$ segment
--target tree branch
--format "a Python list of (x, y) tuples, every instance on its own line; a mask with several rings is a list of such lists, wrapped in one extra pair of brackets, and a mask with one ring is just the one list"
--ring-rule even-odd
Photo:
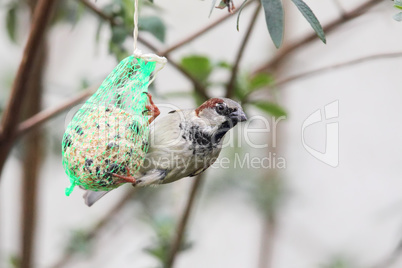
[[(87, 232), (85, 236), (89, 241), (94, 240), (107, 224), (113, 220), (122, 210), (132, 198), (136, 190), (135, 188), (125, 193), (125, 195), (100, 219), (96, 225)], [(55, 268), (59, 268), (65, 266), (71, 259), (75, 254), (75, 253), (67, 250), (56, 263), (49, 267)]]
[(261, 9), (261, 5), (259, 2), (258, 5), (253, 15), (246, 33), (236, 56), (236, 59), (232, 69), (231, 76), (227, 85), (226, 93), (226, 97), (228, 98), (232, 97), (238, 71), (239, 65), (250, 36), (254, 27), (256, 20)]
[(402, 241), (399, 241), (399, 242), (395, 248), (388, 257), (387, 257), (379, 263), (371, 267), (374, 268), (389, 268), (393, 267), (400, 258), (402, 254)]
[[(236, 9), (234, 13), (229, 13), (223, 16), (205, 27), (199, 30), (187, 37), (165, 49), (157, 53), (158, 55), (165, 56), (171, 52), (179, 48), (188, 43), (201, 36), (218, 25), (219, 25), (238, 12), (239, 12), (239, 9)], [(254, 1), (255, 0), (251, 0), (247, 2), (246, 1), (245, 7), (249, 5), (250, 3)]]
[(90, 87), (72, 99), (65, 102), (54, 108), (50, 108), (40, 112), (19, 124), (18, 129), (15, 135), (17, 139), (18, 138), (30, 131), (38, 127), (52, 118), (84, 100), (94, 93), (95, 89), (92, 87)]
[(332, 1), (335, 5), (339, 11), (341, 16), (344, 16), (346, 14), (346, 10), (344, 9), (342, 4), (340, 0), (332, 0)]
[[(21, 214), (20, 239), (21, 243), (20, 256), (21, 261), (20, 268), (30, 268), (34, 266), (35, 260), (37, 232), (38, 205), (37, 201), (40, 171), (42, 159), (42, 149), (43, 135), (38, 130), (25, 137), (22, 142), (22, 149), (23, 153), (21, 157), (21, 165), (23, 172), (21, 188)], [(38, 47), (31, 72), (28, 79), (30, 82), (28, 85), (27, 95), (23, 101), (22, 110), (22, 115), (25, 119), (39, 112), (41, 108), (43, 87), (43, 77), (45, 72), (45, 68), (47, 53), (47, 42), (42, 41)], [(36, 0), (30, 0), (28, 3), (30, 10), (31, 16), (33, 15), (37, 2)]]
[(402, 57), (402, 52), (394, 52), (392, 53), (385, 53), (367, 56), (340, 63), (328, 66), (313, 70), (298, 74), (282, 79), (275, 83), (275, 86), (280, 86), (287, 83), (300, 79), (316, 75), (332, 70), (341, 68), (356, 65), (365, 62), (381, 59)]
[[(278, 52), (276, 56), (267, 63), (254, 70), (253, 74), (260, 73), (258, 72), (268, 71), (275, 68), (284, 58), (299, 48), (317, 39), (316, 35), (314, 32), (302, 39), (282, 49)], [(384, 1), (378, 0), (370, 0), (360, 5), (351, 11), (347, 12), (340, 17), (329, 23), (323, 27), (324, 30), (327, 35), (332, 32), (345, 23), (350, 21), (358, 17), (366, 12), (367, 10), (376, 5)]]
[[(304, 72), (299, 74), (293, 75), (283, 79), (279, 79), (277, 82), (270, 86), (270, 88), (282, 86), (285, 84), (292, 82), (296, 80), (305, 78), (317, 75), (328, 71), (351, 66), (359, 64), (365, 62), (377, 60), (382, 59), (402, 57), (402, 52), (393, 52), (391, 53), (384, 53), (367, 56), (351, 60), (345, 62), (323, 67), (313, 70)], [(243, 102), (248, 102), (250, 98), (249, 94), (253, 94), (267, 89), (262, 87), (262, 89), (256, 90), (247, 94), (244, 98)]]
[(28, 88), (29, 76), (32, 70), (34, 63), (34, 59), (40, 45), (45, 37), (46, 29), (54, 6), (57, 1), (53, 0), (39, 0), (33, 16), (31, 29), (29, 35), (24, 51), (23, 55), (11, 92), (10, 98), (4, 113), (0, 133), (0, 175), (5, 162), (13, 144), (13, 138), (16, 131), (22, 108), (22, 102), (26, 93)]
[(173, 66), (188, 79), (191, 81), (194, 87), (194, 90), (205, 100), (209, 98), (208, 94), (207, 96), (206, 88), (195, 78), (181, 66), (175, 62), (171, 60), (170, 56), (166, 55), (165, 56), (168, 60), (169, 63)]
[(171, 249), (165, 264), (165, 268), (172, 268), (174, 264), (177, 254), (180, 249), (188, 221), (192, 210), (194, 206), (195, 198), (198, 192), (202, 182), (204, 172), (195, 178), (192, 185), (186, 206), (183, 212), (179, 223), (177, 228), (176, 235), (171, 245)]
[(263, 228), (261, 236), (260, 247), (259, 258), (259, 262), (258, 267), (261, 268), (267, 268), (272, 267), (272, 258), (273, 254), (274, 242), (276, 235), (276, 220), (274, 216), (270, 216), (269, 218), (267, 215), (263, 221)]
[(114, 18), (106, 14), (94, 4), (87, 0), (79, 0), (79, 2), (80, 2), (90, 10), (92, 11), (101, 18), (109, 22), (110, 24), (115, 26), (119, 24), (114, 20)]
[[(146, 40), (138, 36), (138, 41), (140, 42), (152, 50), (157, 54), (161, 56), (165, 56), (168, 60), (168, 62), (192, 82), (195, 89), (202, 97), (208, 99), (206, 88), (195, 78), (178, 64), (169, 57), (166, 52), (158, 53), (158, 49), (152, 44)], [(91, 10), (97, 15), (101, 18), (107, 21), (112, 25), (121, 25), (115, 21), (113, 17), (111, 17), (106, 14), (101, 10), (91, 3), (86, 0), (78, 0)], [(169, 52), (185, 44), (185, 42), (181, 42), (181, 44), (175, 44), (176, 48), (170, 48), (168, 52)], [(204, 30), (199, 32), (199, 36), (200, 35), (215, 26), (213, 26), (208, 29), (204, 29)], [(192, 41), (195, 37), (194, 36), (190, 38)], [(222, 19), (220, 22), (224, 21), (226, 19)]]

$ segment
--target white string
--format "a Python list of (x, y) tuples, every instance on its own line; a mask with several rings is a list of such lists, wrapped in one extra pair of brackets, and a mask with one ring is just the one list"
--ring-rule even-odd
[(162, 65), (161, 66), (161, 67), (156, 70), (150, 82), (152, 82), (154, 79), (157, 73), (158, 72), (162, 69), (167, 62), (167, 60), (165, 57), (161, 57), (151, 53), (142, 54), (141, 50), (137, 49), (138, 29), (138, 0), (134, 0), (134, 27), (133, 36), (134, 40), (133, 45), (134, 50), (133, 55), (137, 58), (141, 58), (148, 61), (152, 61)]
[(135, 52), (137, 48), (136, 45), (137, 47), (138, 30), (138, 0), (135, 0), (134, 5), (134, 29), (133, 34), (134, 42), (133, 46), (134, 48), (133, 50), (135, 54)]

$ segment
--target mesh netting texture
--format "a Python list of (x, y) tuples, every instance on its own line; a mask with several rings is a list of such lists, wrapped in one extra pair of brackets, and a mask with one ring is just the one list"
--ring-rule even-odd
[(125, 176), (134, 174), (139, 168), (144, 160), (145, 155), (148, 149), (148, 139), (149, 131), (147, 118), (145, 114), (148, 98), (146, 94), (150, 80), (151, 75), (155, 68), (155, 62), (149, 62), (130, 56), (125, 59), (111, 72), (98, 89), (85, 103), (74, 116), (72, 120), (67, 127), (62, 142), (62, 156), (64, 169), (70, 180), (71, 186), (66, 189), (66, 196), (70, 195), (75, 186), (94, 191), (107, 191), (118, 187), (127, 182), (113, 175), (114, 174)]

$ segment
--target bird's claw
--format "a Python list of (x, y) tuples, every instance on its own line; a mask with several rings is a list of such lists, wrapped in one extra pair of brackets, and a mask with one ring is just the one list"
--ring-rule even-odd
[(147, 110), (143, 112), (146, 113), (152, 117), (150, 119), (149, 117), (148, 124), (149, 124), (153, 121), (154, 121), (156, 117), (160, 115), (160, 111), (159, 109), (154, 103), (152, 99), (152, 95), (151, 94), (147, 92), (142, 92), (148, 96), (149, 105), (146, 105), (146, 108)]
[(125, 181), (133, 184), (134, 187), (136, 183), (136, 179), (135, 178), (131, 176), (130, 171), (128, 167), (126, 167), (127, 175), (125, 176), (114, 173), (112, 175)]

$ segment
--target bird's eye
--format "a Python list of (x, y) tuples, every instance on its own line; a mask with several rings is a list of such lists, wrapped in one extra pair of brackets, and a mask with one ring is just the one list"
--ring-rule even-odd
[(223, 104), (219, 104), (216, 106), (216, 110), (218, 114), (224, 114), (225, 110), (226, 110), (226, 106)]

